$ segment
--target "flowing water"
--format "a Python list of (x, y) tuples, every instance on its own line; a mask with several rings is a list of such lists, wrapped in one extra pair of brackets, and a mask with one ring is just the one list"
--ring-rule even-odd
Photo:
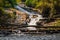
[(60, 40), (60, 34), (52, 34), (50, 35), (12, 35), (4, 37), (0, 37), (0, 40)]
[[(43, 19), (42, 15), (39, 15), (37, 12), (37, 14), (33, 12), (29, 12), (19, 6), (15, 6), (15, 8), (17, 8), (19, 10), (28, 14), (30, 19), (31, 19), (29, 23), (27, 24), (30, 25), (38, 25), (35, 23), (39, 21), (39, 19)], [(32, 18), (33, 16), (34, 15), (39, 16), (35, 18)], [(16, 22), (18, 20), (17, 18)], [(19, 17), (19, 19), (20, 19), (20, 18)]]
[(15, 6), (16, 10), (17, 9), (30, 15), (32, 13), (28, 12), (19, 6)]
[(43, 18), (41, 15), (37, 14), (34, 14), (39, 17), (33, 18), (33, 16), (31, 14), (29, 18), (32, 20), (27, 24), (30, 25), (38, 25), (36, 24), (40, 19), (44, 19)]
[[(28, 34), (30, 35), (26, 34), (12, 34), (7, 36), (1, 37), (0, 36), (0, 40), (60, 40), (60, 34), (53, 34), (47, 35), (49, 34), (43, 35), (32, 35)], [(37, 18), (31, 18), (31, 16), (30, 16), (31, 20), (29, 24), (27, 25), (33, 25), (31, 24), (36, 25), (36, 21), (38, 21), (40, 19), (42, 19), (42, 16), (40, 15), (39, 14)], [(21, 11), (28, 13), (30, 15), (32, 15), (32, 14), (23, 9), (18, 6), (15, 7), (17, 8)], [(37, 19), (38, 20), (36, 20), (36, 19)]]

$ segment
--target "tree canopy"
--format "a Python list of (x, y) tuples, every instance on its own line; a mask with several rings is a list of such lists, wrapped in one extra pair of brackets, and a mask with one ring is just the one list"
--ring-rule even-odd
[[(26, 0), (26, 2), (25, 2), (27, 6), (32, 7), (39, 9), (40, 11), (42, 11), (42, 14), (44, 12), (44, 16), (46, 14), (47, 11), (49, 15), (48, 15), (49, 17), (48, 18), (53, 18), (55, 13), (56, 14), (60, 10), (60, 1), (59, 0)], [(49, 11), (48, 10), (49, 10)], [(44, 11), (45, 11), (45, 12)]]

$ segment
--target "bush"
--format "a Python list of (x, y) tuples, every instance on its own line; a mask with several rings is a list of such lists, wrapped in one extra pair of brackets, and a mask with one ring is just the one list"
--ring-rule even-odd
[(0, 7), (0, 23), (8, 23), (8, 20), (10, 22), (16, 18), (16, 17), (14, 13), (11, 13), (13, 14), (5, 12), (4, 8)]

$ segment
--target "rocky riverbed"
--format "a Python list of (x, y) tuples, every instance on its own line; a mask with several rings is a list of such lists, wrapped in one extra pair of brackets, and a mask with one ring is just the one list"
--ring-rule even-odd
[(21, 35), (20, 34), (16, 35), (12, 35), (3, 37), (0, 37), (0, 40), (60, 40), (60, 34), (56, 34), (44, 35), (23, 35), (25, 34)]

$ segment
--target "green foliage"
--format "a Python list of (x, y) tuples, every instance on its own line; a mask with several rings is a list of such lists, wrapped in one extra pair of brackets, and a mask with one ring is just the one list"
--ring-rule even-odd
[(22, 0), (20, 1), (25, 2), (27, 0)]
[(5, 5), (6, 5), (10, 7), (14, 7), (15, 4), (16, 6), (16, 0), (5, 0)]
[(0, 8), (1, 6), (4, 7), (15, 7), (13, 6), (17, 4), (16, 0), (0, 0)]
[(60, 19), (56, 20), (54, 21), (56, 22), (51, 23), (53, 27), (54, 26), (60, 26)]
[(1, 6), (0, 9), (0, 23), (5, 22), (7, 22), (7, 19), (11, 16), (5, 13), (3, 8)]
[(3, 0), (0, 0), (0, 7), (2, 7), (4, 5)]
[(17, 4), (21, 2), (21, 0), (16, 0), (16, 2)]
[(26, 0), (26, 2), (25, 2), (27, 6), (34, 7), (36, 6), (38, 0)]
[[(27, 6), (32, 7), (39, 9), (42, 12), (42, 14), (44, 14), (44, 15), (48, 15), (45, 13), (48, 12), (49, 16), (48, 16), (49, 19), (54, 17), (54, 14), (56, 14), (59, 11), (59, 8), (60, 8), (60, 1), (59, 0), (26, 0), (26, 2), (25, 2)], [(44, 12), (45, 10), (46, 12)], [(49, 9), (46, 8), (49, 8)], [(48, 10), (49, 10), (49, 13)], [(50, 10), (49, 9), (50, 9)], [(46, 10), (47, 10), (47, 11)]]
[(15, 17), (16, 16), (12, 13), (13, 14), (5, 12), (4, 8), (0, 7), (0, 23), (8, 23), (8, 21), (11, 22)]
[(22, 1), (20, 0), (0, 0), (0, 7), (6, 7), (4, 8), (14, 7), (14, 5), (16, 5)]

